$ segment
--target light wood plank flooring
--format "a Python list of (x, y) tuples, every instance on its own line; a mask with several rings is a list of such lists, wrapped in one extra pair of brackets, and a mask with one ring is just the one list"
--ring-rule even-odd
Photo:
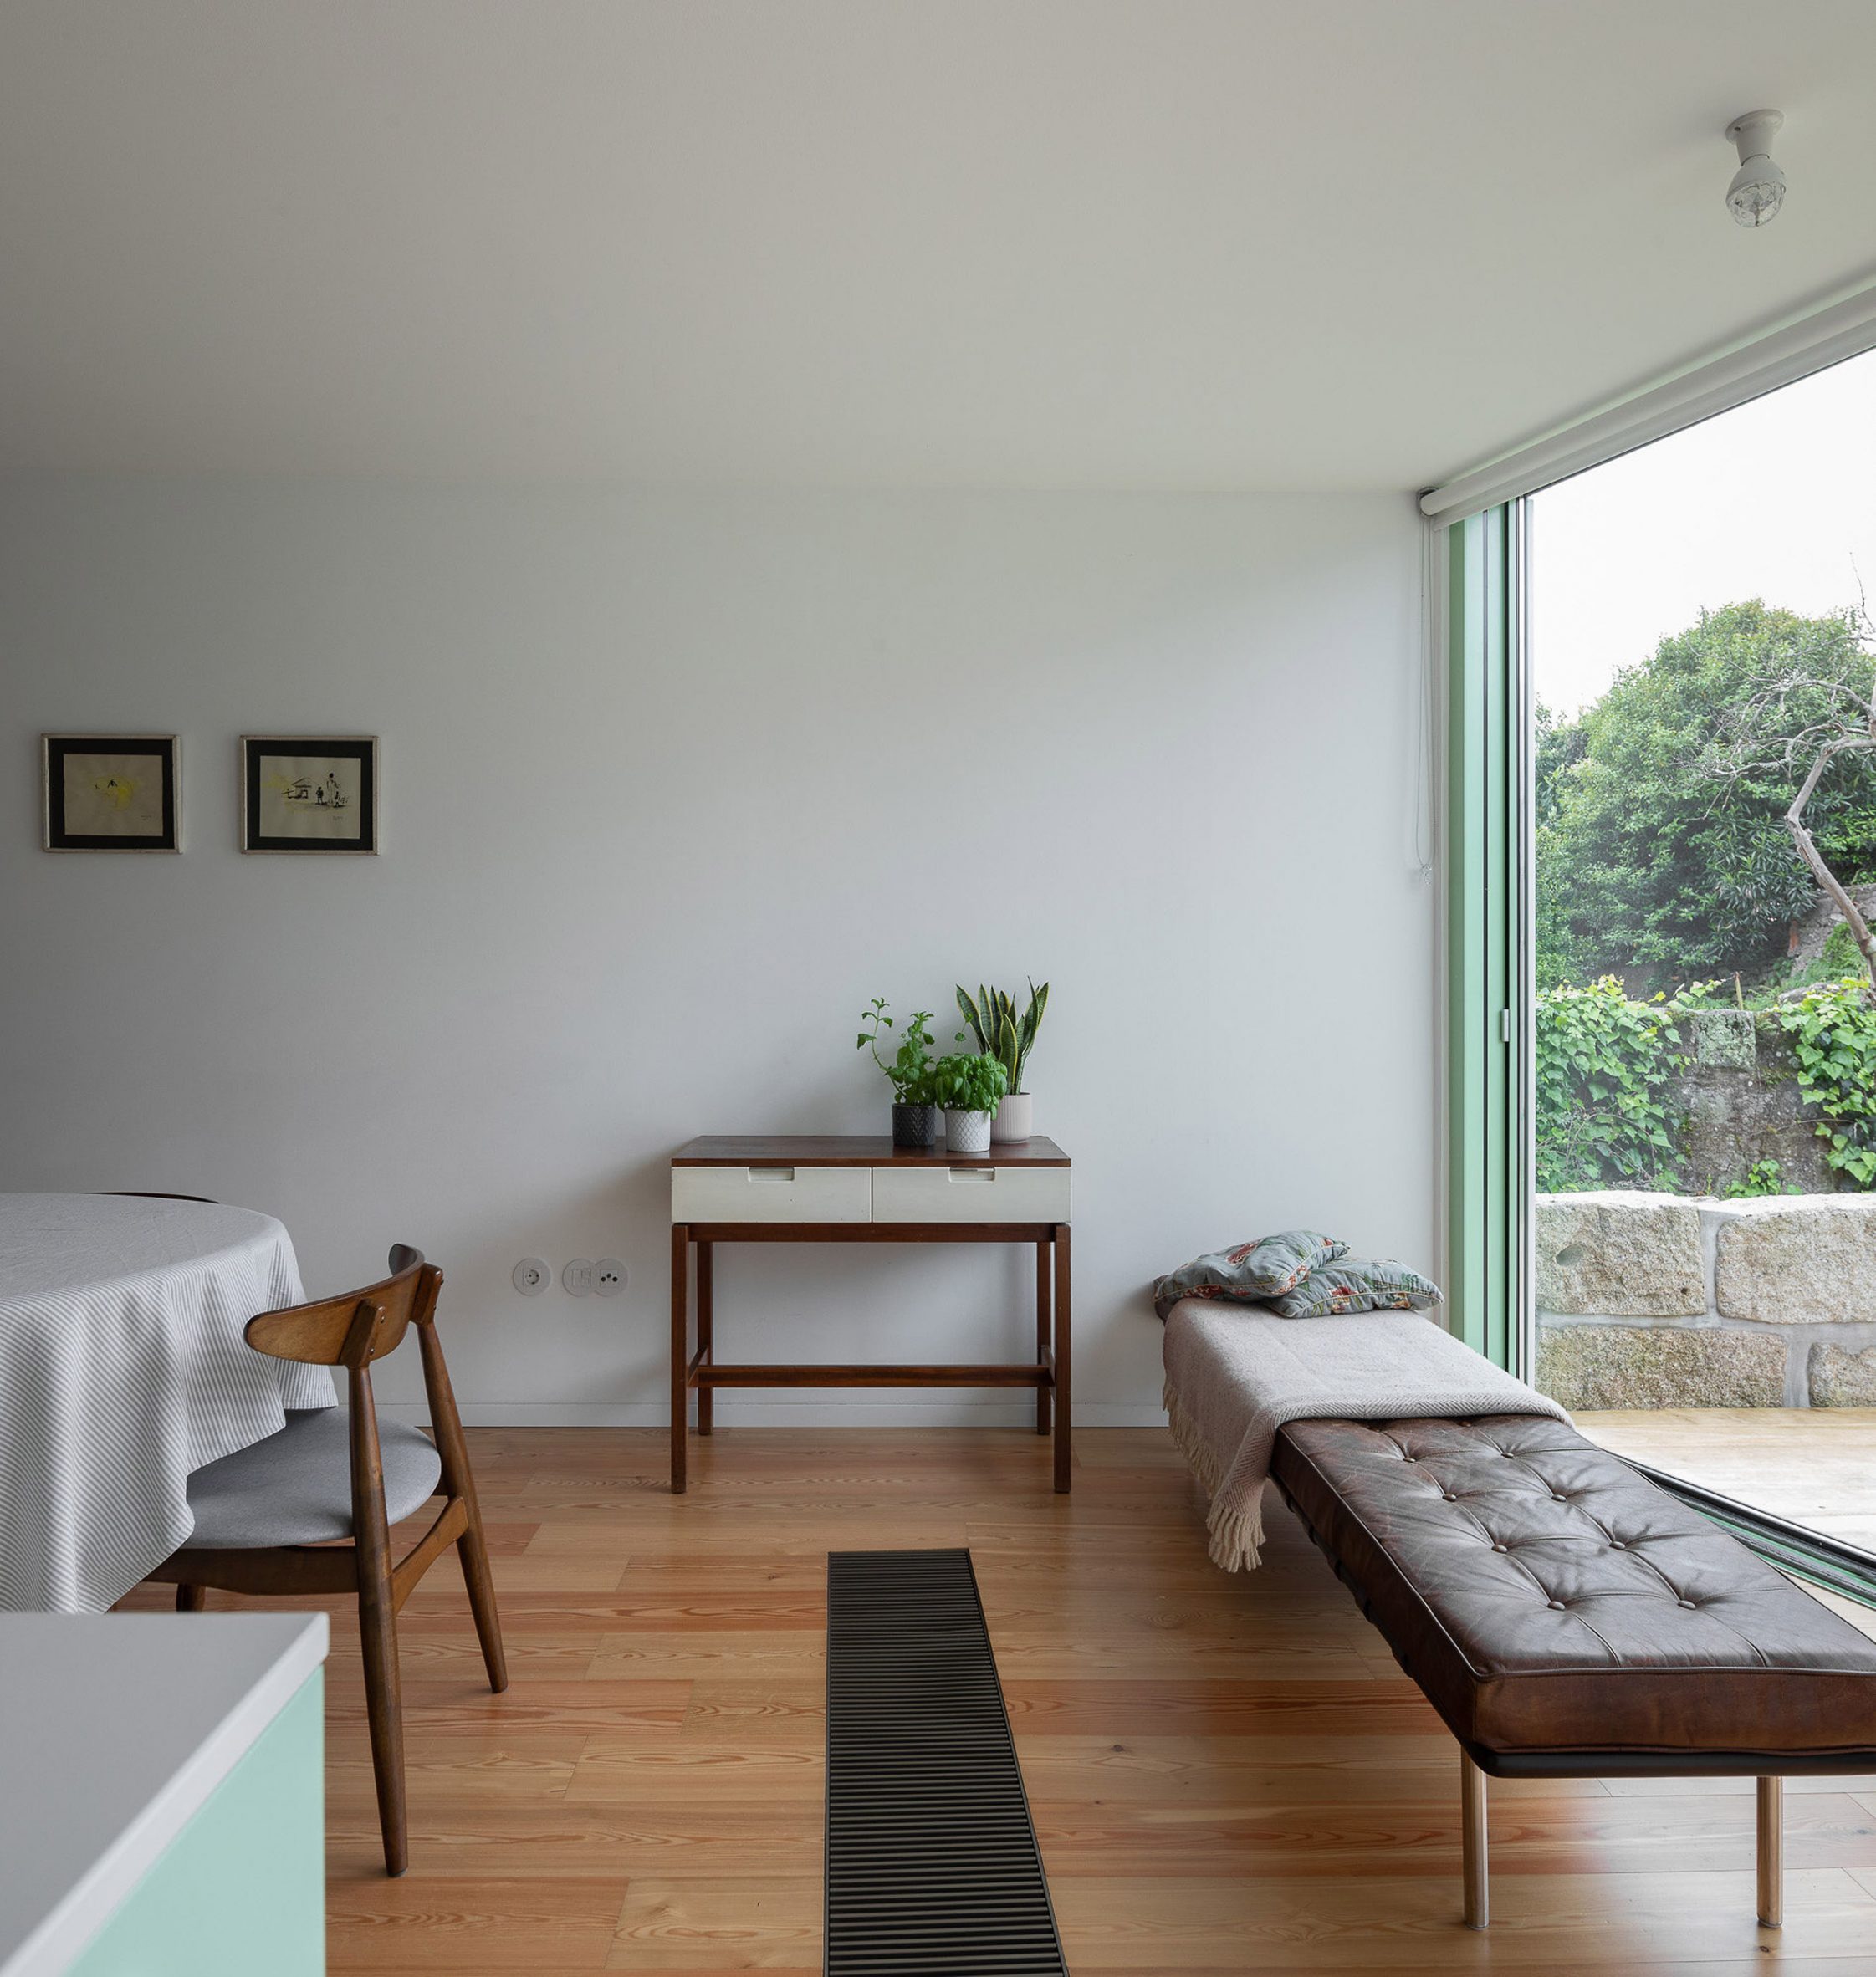
[(401, 1882), (382, 1877), (353, 1626), (338, 1615), (330, 1675), (331, 1968), (336, 1972), (514, 1972), (820, 1970), (823, 1556), (828, 1549), (969, 1545), (974, 1556), (1071, 1967), (1112, 1977), (1399, 1971), (1737, 1977), (1776, 1966), (1809, 1977), (1876, 1977), (1876, 1780), (1795, 1781), (1788, 1797), (1788, 1926), (1779, 1934), (1754, 1924), (1751, 1787), (1743, 1780), (1495, 1785), (1494, 1928), (1482, 1938), (1459, 1927), (1457, 1763), (1452, 1742), (1288, 1516), (1272, 1505), (1273, 1541), (1260, 1572), (1229, 1579), (1205, 1561), (1199, 1501), (1163, 1432), (1082, 1432), (1072, 1498), (1050, 1492), (1045, 1444), (1015, 1431), (739, 1431), (696, 1445), (691, 1494), (669, 1497), (659, 1432), (471, 1431), (515, 1679), (504, 1698), (487, 1693), (459, 1579), (447, 1563), (432, 1572), (404, 1616), (412, 1868)]

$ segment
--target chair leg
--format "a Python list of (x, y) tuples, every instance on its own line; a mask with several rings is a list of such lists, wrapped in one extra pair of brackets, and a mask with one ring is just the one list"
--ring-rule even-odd
[(1460, 1755), (1462, 1775), (1462, 1861), (1465, 1924), (1470, 1928), (1484, 1931), (1489, 1925), (1488, 1806), (1486, 1776), (1462, 1750)]
[(468, 1505), (468, 1527), (457, 1542), (458, 1556), (492, 1691), (499, 1693), (509, 1686), (493, 1578), (478, 1505), (472, 1499)]
[(1761, 1776), (1756, 1779), (1757, 1846), (1757, 1918), (1762, 1927), (1775, 1928), (1782, 1926), (1782, 1779), (1776, 1776)]
[(207, 1609), (207, 1590), (205, 1586), (180, 1584), (176, 1587), (176, 1610), (179, 1612), (199, 1612)]
[(361, 1579), (360, 1591), (360, 1624), (370, 1734), (386, 1869), (391, 1877), (403, 1875), (407, 1865), (407, 1829), (400, 1673), (395, 1608), (388, 1573)]

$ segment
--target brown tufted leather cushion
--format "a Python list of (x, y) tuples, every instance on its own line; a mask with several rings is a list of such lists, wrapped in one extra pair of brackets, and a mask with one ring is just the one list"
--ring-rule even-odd
[(1725, 1533), (1559, 1421), (1505, 1414), (1474, 1418), (1292, 1422), (1277, 1437), (1271, 1474), (1454, 1734), (1481, 1753), (1782, 1753), (1834, 1767), (1876, 1769), (1876, 1645)]

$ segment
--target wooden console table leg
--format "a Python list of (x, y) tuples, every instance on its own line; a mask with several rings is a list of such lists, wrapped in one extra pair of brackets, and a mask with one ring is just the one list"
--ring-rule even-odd
[(1056, 1225), (1053, 1244), (1055, 1319), (1053, 1344), (1055, 1362), (1054, 1485), (1056, 1494), (1069, 1494), (1071, 1485), (1071, 1303), (1070, 1231), (1068, 1224)]
[[(1052, 1303), (1051, 1245), (1047, 1240), (1036, 1244), (1035, 1271), (1037, 1362), (1044, 1362), (1052, 1346), (1053, 1316)], [(1040, 1436), (1048, 1436), (1051, 1428), (1051, 1393), (1048, 1387), (1036, 1389), (1035, 1432)]]
[[(705, 1364), (713, 1361), (713, 1245), (706, 1240), (697, 1244), (696, 1268), (697, 1337), (699, 1356)], [(713, 1388), (700, 1385), (697, 1390), (697, 1427), (699, 1436), (710, 1436), (713, 1431)]]
[(686, 1492), (688, 1373), (688, 1261), (689, 1233), (688, 1225), (674, 1224), (672, 1229), (671, 1290), (671, 1486), (673, 1494)]

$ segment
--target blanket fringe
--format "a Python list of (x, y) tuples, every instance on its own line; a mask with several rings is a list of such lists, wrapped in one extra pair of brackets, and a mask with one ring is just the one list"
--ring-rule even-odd
[(1263, 1491), (1258, 1490), (1247, 1507), (1229, 1509), (1219, 1494), (1228, 1467), (1204, 1439), (1196, 1425), (1184, 1410), (1176, 1390), (1168, 1382), (1163, 1387), (1163, 1398), (1175, 1441), (1196, 1480), (1212, 1499), (1207, 1521), (1209, 1558), (1226, 1572), (1256, 1568), (1265, 1536), (1261, 1512)]

